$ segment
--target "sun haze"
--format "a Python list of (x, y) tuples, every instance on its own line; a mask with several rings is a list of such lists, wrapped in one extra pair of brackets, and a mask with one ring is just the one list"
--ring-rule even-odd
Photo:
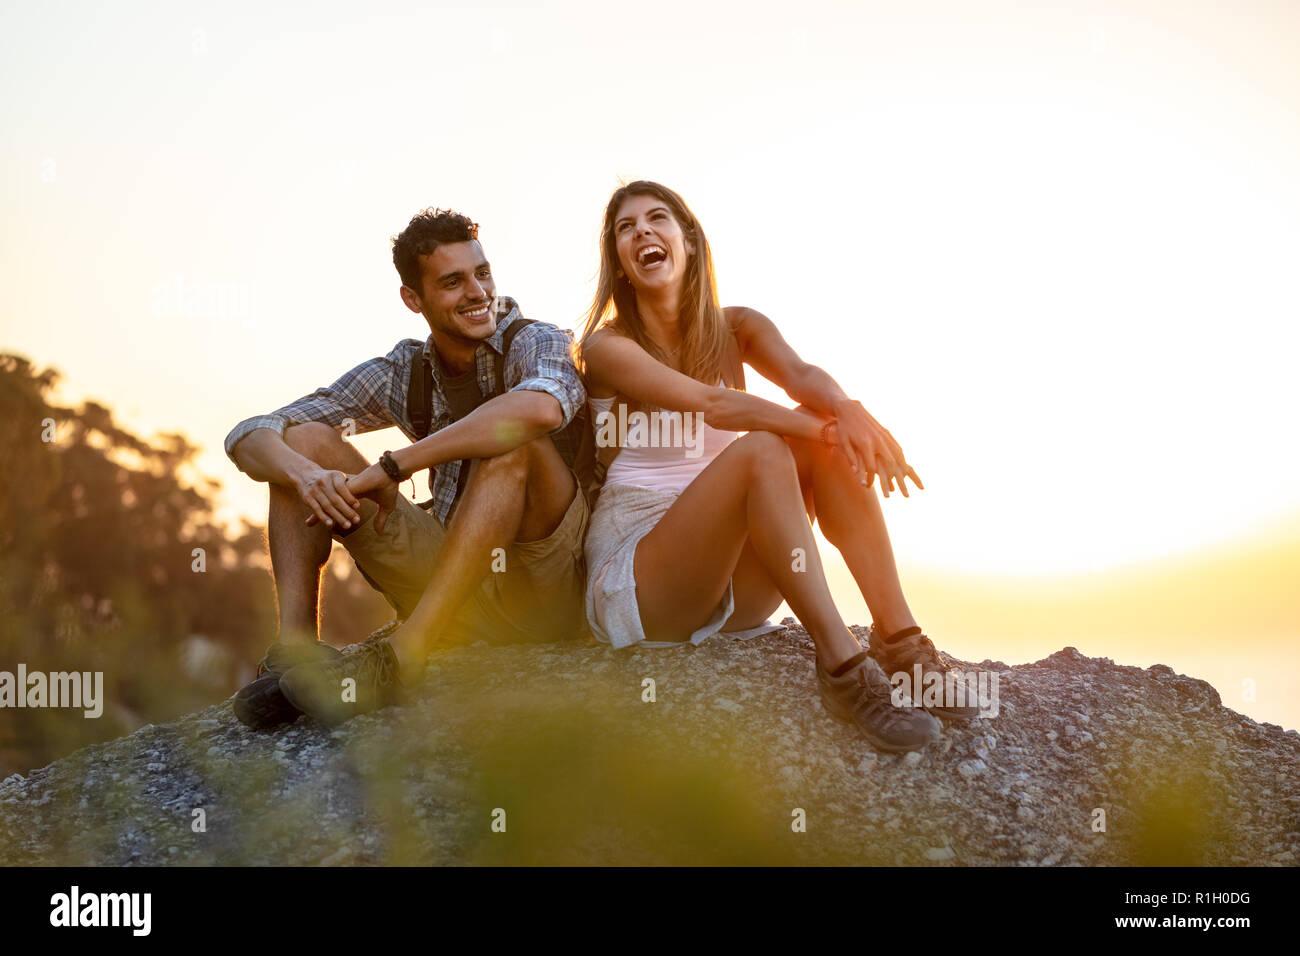
[[(1021, 582), (1149, 572), (1230, 546), (1249, 549), (1300, 508), (1300, 456), (1295, 439), (1300, 156), (1300, 8), (1293, 4), (1077, 3), (1046, 8), (952, 2), (919, 6), (878, 3), (777, 5), (657, 4), (655, 17), (602, 4), (400, 4), (363, 16), (354, 5), (223, 5), (219, 20), (162, 3), (95, 13), (85, 29), (62, 30), (63, 7), (10, 5), (0, 15), (0, 155), (5, 228), (0, 237), (0, 345), (63, 371), (68, 398), (100, 397), (137, 431), (181, 430), (206, 449), (199, 465), (225, 482), (225, 513), (265, 520), (265, 489), (237, 474), (220, 445), (237, 420), (278, 407), (427, 328), (401, 305), (387, 241), (423, 205), (453, 206), (476, 219), (501, 292), (518, 298), (527, 315), (573, 328), (592, 294), (601, 208), (619, 179), (652, 178), (679, 190), (701, 218), (714, 250), (723, 301), (767, 313), (804, 358), (826, 368), (901, 441), (927, 490), (884, 506), (904, 572)], [(1294, 607), (1264, 599), (1271, 632), (1295, 635)], [(386, 433), (357, 442), (371, 459), (399, 438)], [(1105, 592), (1115, 614), (1126, 609), (1123, 589)]]

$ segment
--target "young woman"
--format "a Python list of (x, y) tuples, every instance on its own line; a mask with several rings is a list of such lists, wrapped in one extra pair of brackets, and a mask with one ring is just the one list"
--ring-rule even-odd
[[(642, 642), (698, 642), (713, 634), (758, 626), (785, 598), (815, 642), (820, 692), (829, 711), (855, 724), (877, 748), (896, 751), (919, 749), (939, 734), (939, 721), (906, 698), (896, 706), (887, 673), (948, 672), (949, 666), (917, 625), (904, 598), (873, 482), (908, 495), (905, 479), (924, 487), (891, 435), (826, 373), (799, 358), (769, 319), (752, 309), (718, 305), (710, 248), (701, 226), (679, 195), (658, 183), (637, 181), (617, 189), (608, 203), (602, 229), (600, 283), (577, 350), (600, 446), (620, 445), (600, 455), (607, 468), (586, 539), (588, 620), (597, 638), (619, 648)], [(814, 517), (845, 558), (874, 618), (866, 652), (834, 608), (809, 523)], [(784, 389), (800, 407), (786, 408), (745, 393), (743, 363)], [(930, 707), (935, 715), (962, 718), (978, 714), (976, 707)], [(643, 424), (619, 435), (621, 423), (638, 421)], [(657, 441), (655, 435), (683, 436), (681, 441)]]

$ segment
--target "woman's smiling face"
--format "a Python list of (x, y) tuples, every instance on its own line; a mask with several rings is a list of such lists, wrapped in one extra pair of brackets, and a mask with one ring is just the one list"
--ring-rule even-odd
[(616, 213), (613, 226), (614, 240), (621, 269), (635, 289), (649, 291), (669, 288), (684, 279), (689, 259), (695, 251), (666, 203), (656, 196), (633, 194), (624, 200)]

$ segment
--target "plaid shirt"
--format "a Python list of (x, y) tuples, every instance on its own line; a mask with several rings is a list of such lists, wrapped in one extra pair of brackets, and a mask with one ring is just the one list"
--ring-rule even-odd
[[(351, 421), (353, 433), (364, 433), (396, 425), (411, 441), (416, 440), (406, 404), (412, 363), (422, 354), (430, 359), (433, 381), (430, 435), (455, 421), (442, 387), (440, 364), (435, 359), (432, 336), (424, 342), (409, 338), (398, 343), (386, 356), (373, 358), (344, 373), (335, 382), (270, 413), (241, 421), (225, 438), (225, 451), (234, 462), (233, 449), (242, 438), (258, 428), (270, 428), (282, 435), (290, 424), (318, 422), (341, 428)], [(565, 423), (551, 434), (560, 453), (571, 466), (575, 461), (579, 438), (577, 417), (587, 397), (571, 358), (572, 333), (541, 321), (521, 327), (513, 340), (503, 373), (506, 390), (535, 390), (549, 393), (560, 403)], [(521, 315), (516, 301), (500, 296), (499, 307), (508, 314), (498, 320), (496, 330), (474, 353), (478, 385), (483, 396), (491, 396), (495, 390), (495, 366), (501, 359), (503, 329)], [(435, 513), (445, 524), (456, 501), (460, 470), (468, 463), (450, 460), (430, 470), (429, 484)]]

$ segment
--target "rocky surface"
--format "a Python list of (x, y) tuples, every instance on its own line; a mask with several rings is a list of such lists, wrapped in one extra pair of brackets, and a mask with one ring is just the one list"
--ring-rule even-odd
[(828, 717), (817, 699), (811, 641), (800, 628), (793, 626), (751, 641), (715, 640), (693, 649), (612, 651), (594, 646), (468, 647), (437, 653), (411, 702), (326, 729), (305, 718), (269, 734), (238, 724), (227, 701), (165, 726), (148, 726), (122, 739), (84, 749), (28, 775), (0, 783), (0, 862), (8, 864), (219, 864), (676, 863), (984, 865), (1144, 864), (1294, 865), (1300, 858), (1300, 735), (1226, 710), (1212, 686), (1159, 665), (1144, 670), (1086, 657), (1070, 647), (1032, 665), (958, 664), (999, 673), (998, 716), (945, 724), (941, 739), (919, 754), (878, 754), (854, 730)]

